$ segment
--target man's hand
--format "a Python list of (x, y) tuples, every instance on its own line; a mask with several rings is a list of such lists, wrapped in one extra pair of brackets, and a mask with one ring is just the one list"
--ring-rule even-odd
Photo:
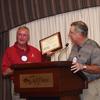
[(73, 64), (75, 65), (71, 66), (71, 72), (72, 70), (74, 74), (75, 73), (84, 69), (84, 66), (81, 64), (77, 62), (75, 63)]
[(47, 56), (51, 56), (56, 53), (54, 52), (47, 52)]
[(10, 68), (8, 68), (3, 74), (4, 76), (8, 75), (12, 75), (13, 74), (13, 70)]

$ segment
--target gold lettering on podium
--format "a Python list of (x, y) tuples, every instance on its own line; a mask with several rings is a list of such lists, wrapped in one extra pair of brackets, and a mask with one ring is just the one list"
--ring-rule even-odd
[(54, 84), (53, 79), (53, 73), (38, 73), (34, 74), (20, 74), (19, 78), (20, 76), (20, 88), (40, 88), (53, 87)]

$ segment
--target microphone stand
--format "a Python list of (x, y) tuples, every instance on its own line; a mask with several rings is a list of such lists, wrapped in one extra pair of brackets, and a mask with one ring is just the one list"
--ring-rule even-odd
[(58, 60), (59, 62), (62, 55), (66, 50), (67, 52), (67, 48), (69, 44), (70, 43), (66, 43), (65, 47), (66, 45), (66, 47), (62, 49), (59, 55), (58, 56)]

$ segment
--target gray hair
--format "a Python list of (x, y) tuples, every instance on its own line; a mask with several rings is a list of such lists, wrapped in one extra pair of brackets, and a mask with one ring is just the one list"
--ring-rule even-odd
[(87, 37), (88, 33), (88, 28), (86, 24), (84, 22), (80, 21), (75, 21), (77, 22), (73, 22), (71, 25), (71, 26), (75, 26), (76, 27), (76, 31), (82, 33), (83, 36), (86, 37)]

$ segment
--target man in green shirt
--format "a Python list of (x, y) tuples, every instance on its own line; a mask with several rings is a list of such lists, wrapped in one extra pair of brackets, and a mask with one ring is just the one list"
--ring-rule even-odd
[[(70, 29), (69, 36), (73, 44), (71, 52), (68, 59), (69, 61), (73, 61), (73, 65), (74, 64), (71, 68), (71, 72), (72, 70), (74, 74), (75, 73), (79, 71), (83, 71), (83, 72), (88, 78), (89, 83), (89, 87), (91, 87), (90, 82), (91, 81), (92, 81), (91, 83), (100, 78), (100, 48), (98, 44), (97, 45), (96, 41), (89, 39), (88, 38), (88, 28), (86, 24), (84, 22), (80, 21), (75, 21), (77, 22), (73, 22), (71, 25)], [(88, 89), (87, 95), (85, 91), (85, 96), (84, 98), (83, 96), (84, 100), (95, 100), (95, 99), (93, 99), (94, 98), (96, 97), (94, 96), (90, 93), (89, 92), (91, 88), (88, 88)], [(92, 98), (92, 99), (88, 99), (90, 98), (88, 97), (92, 97)], [(97, 86), (95, 89), (95, 91), (97, 87), (98, 88)], [(96, 100), (97, 100), (98, 100), (97, 98)], [(83, 94), (84, 96), (84, 93)]]

